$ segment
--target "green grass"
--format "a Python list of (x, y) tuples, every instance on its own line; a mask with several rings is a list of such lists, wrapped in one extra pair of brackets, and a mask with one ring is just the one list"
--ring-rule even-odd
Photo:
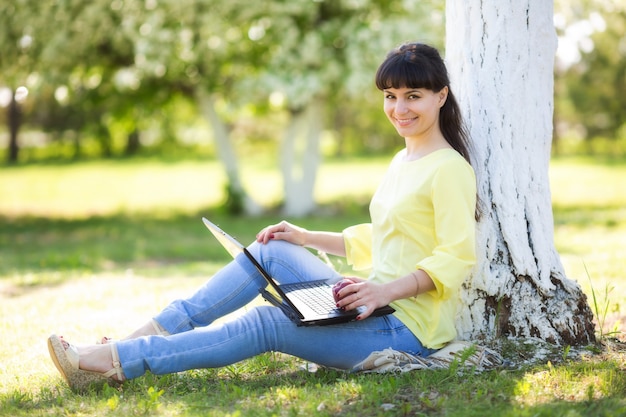
[[(62, 382), (47, 353), (45, 340), (53, 331), (79, 343), (91, 343), (103, 335), (119, 337), (134, 329), (173, 298), (188, 295), (229, 259), (198, 219), (207, 214), (246, 242), (266, 223), (280, 220), (274, 216), (249, 219), (226, 217), (215, 208), (223, 201), (223, 175), (217, 162), (142, 160), (0, 168), (0, 333), (0, 416), (85, 416), (89, 415), (228, 416), (415, 416), (419, 415), (462, 416), (626, 416), (626, 354), (622, 345), (610, 344), (600, 353), (588, 352), (577, 358), (567, 347), (553, 348), (542, 363), (523, 363), (540, 348), (537, 343), (523, 344), (502, 341), (502, 352), (519, 366), (476, 374), (445, 371), (421, 371), (400, 375), (355, 375), (324, 369), (308, 373), (303, 362), (280, 354), (267, 354), (218, 370), (199, 370), (158, 377), (150, 375), (129, 382), (120, 390), (108, 388), (101, 392), (77, 396)], [(553, 160), (551, 171), (555, 218), (555, 241), (568, 276), (579, 281), (591, 301), (595, 294), (599, 310), (606, 309), (605, 333), (625, 330), (626, 283), (623, 250), (626, 244), (626, 164), (598, 164), (591, 160)], [(367, 218), (364, 205), (375, 184), (362, 181), (383, 171), (388, 159), (327, 162), (320, 173), (318, 199), (330, 207), (341, 206), (342, 210), (324, 210), (331, 214), (297, 221), (306, 227), (338, 230)], [(271, 205), (279, 198), (280, 184), (276, 172), (262, 165), (251, 165), (243, 175), (257, 199)]]

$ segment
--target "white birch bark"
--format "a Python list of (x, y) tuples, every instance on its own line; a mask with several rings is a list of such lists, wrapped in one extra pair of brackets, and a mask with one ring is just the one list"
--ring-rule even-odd
[(314, 196), (314, 187), (320, 160), (320, 149), (322, 100), (318, 99), (312, 99), (303, 110), (292, 114), (283, 139), (280, 153), (284, 195), (284, 204), (283, 213), (289, 217), (300, 217), (311, 213), (316, 207)]
[(259, 214), (262, 210), (261, 206), (258, 204), (249, 196), (241, 182), (237, 156), (230, 140), (230, 135), (227, 127), (215, 110), (214, 97), (203, 91), (199, 91), (196, 95), (197, 102), (202, 115), (207, 119), (213, 131), (217, 155), (224, 167), (230, 187), (236, 193), (243, 199), (243, 207), (246, 214), (251, 215)]
[(553, 66), (557, 39), (553, 23), (553, 3), (548, 0), (447, 0), (446, 5), (446, 60), (450, 72), (452, 87), (459, 101), (475, 147), (473, 154), (483, 214), (477, 230), (478, 264), (462, 290), (463, 306), (456, 325), (462, 338), (501, 336), (538, 337), (553, 343), (584, 344), (595, 339), (591, 311), (578, 284), (566, 277), (554, 244), (552, 212), (548, 173), (552, 132), (553, 98)]

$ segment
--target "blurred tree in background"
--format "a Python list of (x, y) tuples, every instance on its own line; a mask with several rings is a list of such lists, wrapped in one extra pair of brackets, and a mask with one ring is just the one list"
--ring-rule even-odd
[[(312, 191), (321, 154), (389, 152), (399, 146), (398, 138), (380, 112), (380, 95), (373, 85), (374, 70), (388, 50), (407, 40), (419, 40), (444, 48), (444, 1), (392, 0), (259, 0), (159, 0), (17, 0), (0, 2), (0, 104), (3, 108), (0, 144), (6, 143), (6, 160), (15, 163), (53, 157), (62, 160), (99, 157), (128, 156), (149, 153), (159, 155), (195, 151), (203, 155), (217, 155), (228, 176), (231, 210), (251, 213), (260, 209), (247, 195), (240, 178), (241, 149), (274, 154), (281, 169), (285, 199), (282, 207), (289, 215), (301, 215), (313, 210)], [(601, 137), (617, 143), (626, 136), (624, 90), (626, 67), (625, 6), (608, 0), (555, 0), (556, 26), (560, 37), (559, 60), (556, 71), (555, 138), (564, 143), (571, 137), (589, 145)]]
[[(3, 56), (0, 66), (8, 96), (20, 88), (30, 94), (20, 105), (24, 111), (24, 129), (48, 133), (40, 143), (72, 143), (73, 158), (94, 154), (94, 142), (101, 156), (139, 153), (143, 144), (181, 146), (184, 140), (212, 145), (225, 167), (235, 207), (250, 212), (256, 210), (241, 184), (235, 145), (244, 140), (266, 139), (275, 148), (279, 143), (287, 212), (298, 216), (312, 209), (312, 193), (323, 131), (331, 132), (338, 152), (367, 150), (370, 140), (355, 132), (366, 131), (370, 137), (386, 137), (369, 116), (375, 107), (378, 114), (380, 97), (373, 88), (373, 74), (384, 53), (397, 44), (416, 36), (432, 43), (443, 38), (443, 4), (404, 0), (320, 1), (176, 0), (98, 0), (87, 3), (79, 1), (21, 0), (0, 6)], [(191, 124), (199, 126), (189, 140), (180, 133)], [(18, 162), (17, 141), (14, 134), (15, 153), (8, 156), (10, 162)], [(397, 138), (388, 145), (380, 140), (377, 147), (395, 146)]]
[[(44, 126), (46, 131), (64, 133), (69, 127), (81, 132), (92, 118), (111, 131), (110, 118), (141, 120), (140, 114), (133, 118), (127, 114), (138, 113), (133, 103), (140, 102), (151, 122), (168, 99), (179, 92), (192, 99), (197, 88), (219, 95), (222, 120), (230, 126), (249, 114), (266, 116), (268, 112), (288, 108), (296, 112), (310, 100), (309, 96), (323, 94), (330, 100), (342, 92), (341, 105), (346, 108), (363, 106), (363, 89), (371, 93), (372, 71), (388, 49), (405, 40), (418, 37), (442, 43), (443, 32), (442, 4), (430, 5), (424, 2), (378, 1), (350, 2), (317, 2), (309, 0), (287, 2), (267, 1), (252, 4), (248, 1), (129, 1), (63, 2), (22, 0), (2, 6), (2, 86), (14, 90), (19, 86), (26, 86), (30, 92), (29, 100), (42, 110), (27, 118), (27, 125), (36, 128)], [(333, 117), (333, 126), (345, 127), (340, 117)], [(106, 110), (106, 118), (99, 117), (97, 108)], [(84, 112), (86, 117), (76, 117), (77, 112)], [(352, 100), (347, 107), (345, 98)], [(64, 112), (57, 107), (68, 107)]]
[[(555, 5), (556, 13), (555, 23), (560, 37), (560, 53), (557, 60), (555, 79), (555, 139), (566, 139), (583, 144), (582, 150), (588, 153), (599, 152), (622, 155), (625, 151), (626, 137), (626, 48), (626, 2), (605, 0), (557, 0)], [(565, 146), (555, 143), (555, 152), (561, 151)]]

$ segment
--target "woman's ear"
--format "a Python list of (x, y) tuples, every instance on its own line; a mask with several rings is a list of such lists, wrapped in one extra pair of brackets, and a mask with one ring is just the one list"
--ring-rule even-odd
[(438, 93), (439, 99), (439, 106), (441, 109), (445, 103), (447, 99), (449, 90), (448, 86), (444, 86)]

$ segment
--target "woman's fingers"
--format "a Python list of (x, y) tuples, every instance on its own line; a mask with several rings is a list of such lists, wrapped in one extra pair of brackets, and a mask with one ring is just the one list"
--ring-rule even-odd
[(337, 307), (351, 310), (360, 307), (364, 307), (367, 309), (357, 317), (357, 320), (361, 320), (369, 317), (374, 310), (378, 307), (379, 302), (376, 296), (377, 292), (376, 293), (377, 285), (367, 282), (360, 282), (343, 286), (337, 293), (336, 298), (338, 296)]
[(277, 224), (271, 225), (264, 228), (257, 234), (256, 239), (257, 237), (257, 242), (262, 243), (267, 243), (271, 239), (276, 238), (275, 234), (281, 232), (288, 230), (288, 226), (287, 222), (283, 221)]
[(304, 243), (304, 236), (307, 230), (299, 227), (285, 221), (281, 221), (280, 223), (274, 225), (268, 226), (260, 231), (257, 235), (257, 242), (266, 244), (271, 239), (283, 240), (302, 246)]
[(364, 298), (367, 292), (362, 290), (363, 283), (349, 283), (352, 282), (348, 280), (344, 280), (337, 284), (340, 287), (336, 294), (336, 298), (338, 299), (337, 307), (348, 309), (353, 309), (359, 306), (364, 302), (367, 302)]

